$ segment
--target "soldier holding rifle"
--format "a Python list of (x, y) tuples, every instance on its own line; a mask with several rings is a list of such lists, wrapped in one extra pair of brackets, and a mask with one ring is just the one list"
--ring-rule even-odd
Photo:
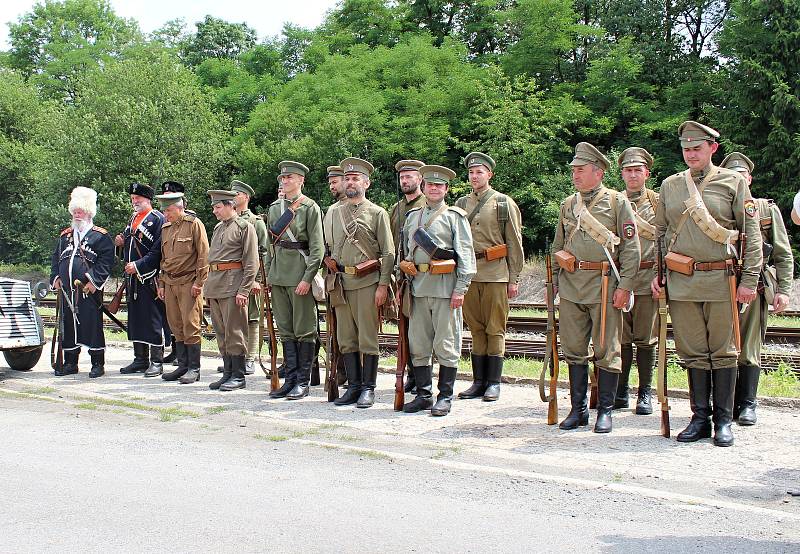
[[(708, 126), (687, 120), (680, 126), (678, 133), (684, 159), (689, 169), (664, 179), (660, 189), (660, 199), (656, 216), (657, 237), (664, 237), (666, 249), (667, 283), (676, 349), (688, 374), (692, 420), (676, 439), (681, 442), (692, 442), (711, 436), (711, 421), (713, 416), (715, 446), (731, 446), (734, 442), (731, 426), (736, 382), (739, 303), (748, 304), (755, 299), (762, 258), (757, 208), (745, 179), (737, 172), (715, 166), (711, 159), (718, 148), (719, 133)], [(653, 295), (659, 295), (661, 288), (656, 277), (652, 284)], [(741, 281), (737, 288), (737, 266), (741, 266)], [(740, 244), (746, 236), (745, 248)], [(711, 403), (713, 388), (713, 410)]]
[[(466, 212), (460, 208), (447, 206), (444, 200), (451, 180), (455, 178), (455, 172), (448, 168), (436, 165), (426, 165), (420, 168), (424, 180), (423, 193), (426, 198), (426, 206), (408, 211), (403, 231), (403, 259), (397, 266), (411, 281), (411, 302), (408, 343), (416, 380), (416, 397), (402, 407), (407, 414), (430, 409), (433, 416), (445, 416), (450, 412), (454, 386), (461, 349), (461, 339), (463, 326), (462, 309), (465, 294), (476, 271), (476, 264), (471, 233)], [(439, 362), (438, 396), (435, 405), (432, 398), (432, 358), (434, 354)]]
[(119, 369), (121, 374), (144, 372), (145, 378), (162, 375), (164, 348), (172, 336), (167, 323), (164, 302), (158, 298), (157, 283), (161, 257), (161, 229), (165, 220), (162, 213), (152, 208), (154, 190), (146, 184), (132, 183), (128, 188), (131, 204), (134, 212), (128, 225), (122, 233), (117, 235), (114, 240), (116, 246), (122, 247), (128, 315), (127, 337), (133, 342), (134, 358), (132, 363)]
[(104, 375), (104, 358), (105, 342), (102, 321), (103, 288), (107, 281), (114, 263), (114, 244), (106, 230), (93, 225), (93, 219), (97, 212), (97, 193), (92, 189), (85, 187), (77, 187), (71, 192), (68, 210), (72, 217), (71, 225), (60, 232), (52, 257), (50, 281), (53, 288), (62, 296), (61, 331), (63, 355), (63, 364), (56, 375), (63, 376), (78, 373), (78, 360), (81, 347), (87, 348), (91, 361), (90, 379)]

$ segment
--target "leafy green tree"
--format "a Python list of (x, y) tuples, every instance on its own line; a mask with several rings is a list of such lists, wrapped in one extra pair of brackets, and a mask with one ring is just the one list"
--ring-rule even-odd
[(234, 59), (255, 45), (257, 37), (256, 31), (244, 23), (231, 23), (207, 14), (204, 20), (195, 24), (198, 31), (182, 42), (180, 49), (182, 57), (187, 65), (194, 68), (208, 58), (225, 59)]

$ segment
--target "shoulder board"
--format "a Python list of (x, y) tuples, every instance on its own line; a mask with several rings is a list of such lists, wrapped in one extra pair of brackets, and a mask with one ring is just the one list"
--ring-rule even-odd
[(244, 229), (250, 224), (248, 220), (244, 218), (240, 217), (239, 216), (236, 220), (237, 225), (241, 228)]
[(64, 229), (60, 232), (60, 236), (64, 236), (72, 234), (73, 230), (73, 229), (71, 226)]
[(410, 209), (406, 212), (406, 217), (408, 217), (411, 213), (421, 209), (421, 206), (417, 206)]
[(183, 217), (183, 220), (186, 221), (193, 221), (197, 218), (196, 214), (192, 213), (185, 213)]
[(467, 212), (463, 209), (457, 206), (449, 206), (447, 210), (452, 211), (466, 218), (468, 216)]
[(223, 222), (219, 222), (214, 226), (214, 230), (216, 230), (222, 223)]
[(162, 229), (168, 227), (172, 225), (172, 222), (166, 221), (166, 219), (162, 226)]
[(312, 207), (317, 206), (316, 202), (312, 199), (309, 197), (304, 195), (304, 197), (301, 203), (301, 205), (303, 205), (308, 207)]
[(468, 198), (467, 196), (463, 196), (459, 198), (455, 201), (455, 206), (460, 208), (463, 209), (466, 204)]
[(92, 229), (102, 234), (108, 234), (108, 231), (104, 228), (97, 226), (93, 226)]

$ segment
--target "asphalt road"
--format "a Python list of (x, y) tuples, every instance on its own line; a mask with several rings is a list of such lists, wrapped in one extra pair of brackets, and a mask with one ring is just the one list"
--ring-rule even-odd
[[(320, 388), (302, 402), (267, 401), (264, 377), (249, 378), (248, 390), (225, 394), (207, 390), (217, 360), (207, 359), (201, 384), (184, 386), (120, 375), (113, 370), (130, 355), (130, 350), (110, 349), (107, 377), (90, 381), (84, 371), (76, 377), (55, 379), (43, 362), (29, 374), (6, 370), (0, 377), (0, 476), (2, 480), (0, 546), (1, 552), (310, 552), (449, 552), (598, 550), (612, 552), (783, 552), (800, 550), (800, 500), (785, 493), (800, 486), (800, 419), (792, 411), (762, 408), (760, 425), (753, 429), (736, 428), (737, 445), (723, 450), (705, 442), (685, 446), (658, 436), (658, 419), (625, 413), (615, 416), (615, 432), (606, 437), (586, 431), (561, 432), (545, 424), (546, 409), (533, 388), (505, 386), (499, 403), (455, 402), (453, 413), (445, 418), (393, 413), (391, 406), (392, 377), (380, 376), (378, 404), (372, 409), (336, 408), (325, 402)], [(673, 433), (688, 422), (688, 405), (677, 399), (673, 404)], [(560, 397), (561, 417), (566, 414), (567, 398)]]

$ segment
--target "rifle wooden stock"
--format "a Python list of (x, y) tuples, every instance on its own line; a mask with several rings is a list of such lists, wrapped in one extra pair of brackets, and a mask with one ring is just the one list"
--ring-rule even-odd
[(404, 313), (402, 308), (403, 304), (403, 296), (410, 293), (408, 290), (408, 283), (407, 279), (403, 278), (398, 288), (399, 301), (398, 303), (400, 307), (398, 314), (398, 341), (394, 403), (394, 411), (401, 411), (404, 403), (404, 374), (409, 358), (408, 335), (408, 319)]
[[(552, 261), (547, 246), (545, 259), (546, 267), (546, 300), (548, 316), (547, 327), (547, 337), (546, 350), (539, 384), (541, 401), (548, 402), (548, 408), (547, 425), (553, 425), (558, 422), (557, 384), (559, 369), (558, 344), (558, 333), (555, 315), (555, 288), (553, 282)], [(545, 393), (545, 377), (548, 370), (550, 371), (549, 395)]]
[(335, 312), (335, 308), (330, 306), (330, 297), (326, 303), (326, 385), (328, 402), (333, 402), (339, 398), (338, 380), (338, 372), (339, 360), (341, 355), (336, 338), (337, 328), (337, 324)]
[(280, 382), (278, 374), (277, 359), (277, 339), (275, 331), (273, 316), (271, 306), (271, 288), (268, 286), (264, 286), (264, 316), (266, 323), (269, 340), (270, 362), (270, 385), (271, 391), (277, 390), (280, 386)]
[(592, 369), (590, 375), (590, 390), (589, 409), (596, 409), (598, 401), (598, 370), (597, 366), (593, 362)]
[(661, 435), (666, 438), (670, 438), (670, 424), (668, 394), (666, 349), (668, 317), (668, 305), (666, 283), (666, 272), (663, 248), (664, 248), (664, 240), (661, 236), (657, 242), (657, 279), (661, 289), (658, 298), (659, 305), (658, 309), (659, 321), (657, 372), (657, 391), (661, 413)]
[(123, 280), (114, 295), (111, 302), (108, 304), (107, 308), (110, 313), (115, 314), (119, 311), (121, 304), (123, 295), (125, 294), (125, 280)]
[(63, 319), (62, 296), (63, 292), (58, 289), (56, 308), (56, 325), (53, 331), (53, 334), (51, 342), (51, 367), (56, 371), (60, 372), (63, 367), (63, 346), (62, 325)]

